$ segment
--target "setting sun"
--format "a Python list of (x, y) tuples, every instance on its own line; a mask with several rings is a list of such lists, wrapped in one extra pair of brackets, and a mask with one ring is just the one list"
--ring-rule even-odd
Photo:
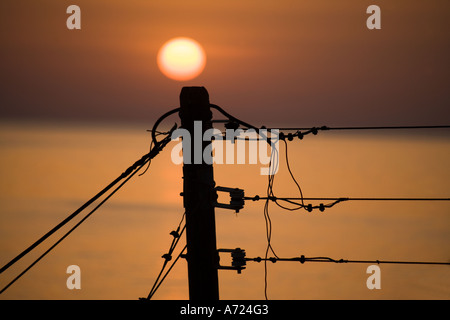
[(163, 45), (159, 51), (157, 57), (157, 63), (162, 73), (169, 78), (174, 80), (181, 81), (191, 80), (201, 74), (206, 64), (206, 56), (203, 49), (199, 43), (192, 39), (184, 37), (178, 37), (170, 40)]

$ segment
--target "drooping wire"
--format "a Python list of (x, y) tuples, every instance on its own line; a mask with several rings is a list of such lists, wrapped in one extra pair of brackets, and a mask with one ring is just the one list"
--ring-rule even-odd
[(280, 139), (285, 143), (285, 159), (287, 168), (291, 178), (295, 184), (299, 193), (300, 197), (296, 199), (300, 199), (301, 203), (300, 204), (292, 201), (285, 201), (289, 203), (297, 206), (293, 208), (291, 207), (286, 207), (282, 205), (276, 200), (280, 199), (276, 197), (273, 192), (270, 195), (271, 199), (267, 199), (274, 201), (276, 205), (283, 209), (290, 211), (293, 211), (298, 210), (302, 208), (306, 209), (306, 207), (303, 200), (304, 198), (302, 190), (300, 186), (292, 172), (291, 168), (290, 167), (288, 153), (288, 145), (284, 138)]
[[(284, 141), (285, 145), (285, 159), (287, 168), (291, 178), (295, 184), (298, 190), (300, 196), (301, 204), (291, 201), (287, 201), (288, 203), (296, 205), (294, 208), (281, 205), (280, 203), (273, 200), (278, 198), (274, 195), (273, 186), (275, 178), (275, 174), (269, 175), (269, 179), (267, 191), (267, 195), (264, 207), (264, 215), (266, 219), (266, 233), (268, 234), (267, 239), (268, 244), (265, 253), (265, 259), (267, 259), (269, 250), (270, 249), (275, 256), (278, 257), (274, 251), (270, 242), (271, 238), (271, 233), (272, 227), (269, 212), (269, 203), (271, 200), (274, 201), (277, 206), (283, 209), (291, 211), (297, 210), (303, 208), (307, 209), (303, 201), (303, 193), (300, 185), (293, 174), (289, 163), (288, 150), (288, 145), (283, 136), (280, 136), (279, 139)], [(264, 261), (265, 275), (265, 282), (264, 291), (265, 299), (268, 300), (267, 291), (267, 260)], [(276, 160), (278, 158), (278, 152), (277, 148), (273, 148), (277, 154)], [(278, 166), (278, 160), (277, 163)]]
[[(272, 229), (272, 225), (269, 213), (269, 200), (266, 200), (263, 211), (265, 220), (266, 238), (267, 244), (265, 252), (265, 258), (268, 258), (269, 248), (275, 256), (277, 256), (271, 244)], [(267, 282), (268, 273), (267, 264), (265, 260), (264, 265), (264, 291), (265, 299), (268, 300), (267, 293), (268, 280)], [(273, 192), (272, 188), (274, 180), (274, 175), (270, 171), (268, 177), (267, 195), (269, 196)], [(272, 168), (273, 162), (273, 158), (272, 156), (274, 151), (271, 149), (271, 160), (269, 166), (269, 170), (273, 169)]]
[(301, 188), (299, 184), (295, 178), (290, 167), (288, 155), (288, 146), (287, 142), (283, 139), (283, 141), (285, 144), (285, 156), (287, 168), (290, 175), (292, 179), (296, 185), (300, 195), (301, 201), (302, 206), (304, 207), (303, 197), (303, 193)]
[[(277, 255), (271, 243), (272, 233), (272, 223), (269, 212), (270, 197), (274, 197), (273, 187), (275, 179), (275, 174), (278, 170), (279, 162), (279, 156), (278, 149), (276, 146), (277, 141), (273, 142), (271, 137), (267, 137), (253, 125), (247, 123), (231, 115), (218, 106), (210, 104), (210, 106), (220, 112), (230, 120), (247, 128), (256, 130), (261, 135), (263, 139), (266, 139), (271, 149), (271, 156), (269, 164), (268, 183), (266, 191), (267, 196), (263, 210), (264, 214), (266, 233), (266, 238), (267, 244), (265, 252), (265, 257), (267, 258), (270, 250), (277, 258)], [(287, 143), (285, 141), (286, 147), (286, 161), (290, 175), (298, 189), (301, 197), (303, 197), (303, 193), (299, 184), (296, 180), (290, 168), (289, 164), (287, 147)], [(266, 300), (268, 299), (267, 294), (267, 278), (268, 274), (267, 265), (265, 259), (264, 270), (265, 287), (264, 292)], [(279, 206), (286, 209), (291, 210), (278, 203), (275, 203)], [(276, 139), (282, 139), (278, 135)], [(303, 206), (299, 206), (295, 210), (296, 210)]]
[[(334, 206), (339, 203), (349, 201), (450, 201), (450, 198), (406, 198), (394, 197), (388, 198), (384, 197), (341, 197), (337, 198), (327, 197), (303, 197), (299, 198), (293, 197), (278, 197), (274, 196), (266, 197), (261, 197), (257, 195), (252, 197), (247, 196), (243, 197), (244, 200), (248, 200), (257, 201), (261, 200), (272, 201), (278, 204), (278, 201), (282, 201), (299, 206), (303, 207), (310, 212), (315, 209), (318, 209), (323, 212), (325, 209), (330, 208)], [(307, 205), (303, 203), (304, 200), (319, 201), (334, 201), (327, 204), (321, 203), (318, 205), (307, 204)], [(296, 201), (301, 199), (302, 203), (296, 202)], [(289, 210), (295, 210), (295, 208)]]
[[(269, 212), (269, 198), (274, 195), (273, 188), (274, 183), (275, 179), (275, 174), (278, 170), (279, 164), (279, 153), (277, 147), (271, 143), (270, 145), (271, 149), (271, 156), (269, 166), (268, 183), (266, 192), (267, 194), (267, 198), (264, 205), (264, 214), (266, 230), (266, 236), (267, 244), (265, 252), (265, 257), (268, 258), (269, 250), (277, 257), (278, 257), (273, 248), (271, 243), (272, 231), (272, 223)], [(264, 291), (265, 299), (268, 300), (267, 292), (268, 282), (268, 268), (265, 260), (264, 267)]]

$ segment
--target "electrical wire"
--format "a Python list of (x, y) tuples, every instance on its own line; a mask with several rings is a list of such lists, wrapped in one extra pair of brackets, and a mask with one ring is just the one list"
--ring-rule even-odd
[[(278, 257), (273, 248), (271, 243), (272, 231), (272, 224), (269, 212), (269, 197), (273, 196), (273, 186), (275, 179), (275, 174), (278, 170), (279, 163), (278, 150), (277, 148), (271, 145), (271, 156), (269, 164), (268, 180), (267, 191), (267, 199), (264, 205), (264, 210), (263, 210), (265, 221), (266, 234), (266, 238), (267, 244), (265, 252), (265, 257), (268, 258), (269, 250), (277, 257)], [(268, 300), (267, 293), (267, 288), (268, 284), (267, 280), (268, 272), (267, 264), (265, 261), (264, 266), (264, 291), (265, 299)]]
[(35, 265), (44, 257), (50, 252), (69, 235), (88, 218), (110, 198), (124, 185), (141, 169), (146, 162), (145, 161), (142, 165), (135, 169), (133, 173), (128, 176), (128, 178), (124, 181), (103, 200), (93, 209), (82, 219), (74, 226), (67, 232), (55, 243), (48, 249), (42, 254), (32, 263), (17, 276), (0, 291), (0, 295), (1, 294), (19, 279)]
[(186, 212), (185, 211), (182, 216), (181, 220), (176, 230), (175, 230), (170, 233), (173, 237), (172, 242), (169, 249), (167, 253), (162, 256), (164, 259), (163, 265), (150, 291), (147, 297), (147, 300), (150, 300), (154, 294), (161, 284), (165, 277), (159, 282), (159, 280), (166, 267), (168, 263), (172, 258), (173, 251), (175, 250), (180, 238), (185, 230), (186, 226), (186, 223), (183, 227), (180, 233), (180, 229), (181, 225), (185, 218)]
[(0, 274), (1, 274), (31, 251), (66, 224), (73, 219), (84, 210), (93, 203), (97, 200), (122, 180), (131, 174), (136, 168), (141, 167), (145, 163), (151, 158), (155, 157), (170, 140), (170, 139), (156, 146), (147, 154), (142, 157), (126, 170), (117, 178), (106, 187), (89, 200), (73, 213), (36, 241), (21, 253), (0, 269)]
[[(270, 250), (277, 258), (277, 255), (271, 243), (272, 233), (272, 223), (269, 212), (269, 208), (270, 198), (275, 196), (274, 195), (273, 187), (275, 179), (275, 174), (278, 170), (279, 163), (278, 160), (278, 149), (275, 144), (277, 141), (273, 142), (271, 138), (265, 136), (263, 132), (258, 129), (253, 125), (247, 123), (231, 115), (218, 106), (211, 104), (210, 107), (216, 109), (231, 121), (250, 129), (256, 130), (267, 142), (270, 146), (271, 150), (271, 156), (269, 164), (268, 184), (266, 191), (267, 195), (264, 207), (264, 214), (266, 233), (266, 238), (267, 244), (265, 252), (265, 258), (267, 258)], [(294, 176), (290, 167), (288, 157), (287, 144), (283, 137), (285, 136), (277, 136), (278, 139), (284, 140), (286, 148), (286, 163), (291, 177), (298, 189), (301, 197), (303, 197), (302, 189)], [(268, 299), (267, 294), (267, 266), (266, 259), (264, 264), (265, 270), (264, 274), (265, 284), (264, 292), (266, 300)], [(298, 205), (297, 208), (288, 208), (275, 201), (278, 206), (284, 209), (291, 210), (296, 210), (302, 208), (302, 205)], [(236, 128), (239, 126), (233, 126)], [(262, 129), (266, 129), (263, 126)]]
[[(317, 135), (318, 131), (345, 130), (379, 130), (402, 129), (435, 129), (450, 128), (450, 125), (443, 126), (400, 126), (354, 127), (330, 127), (324, 126), (320, 127), (300, 128), (275, 128), (281, 131), (296, 131), (293, 133), (288, 133), (280, 132), (278, 138), (285, 142), (285, 156), (287, 169), (299, 192), (300, 198), (277, 197), (274, 195), (273, 188), (275, 178), (272, 166), (274, 163), (273, 155), (276, 148), (273, 148), (273, 144), (268, 141), (272, 148), (271, 157), (269, 168), (268, 183), (266, 193), (267, 197), (244, 197), (243, 200), (265, 200), (264, 207), (264, 213), (267, 245), (264, 258), (258, 258), (259, 262), (264, 260), (264, 277), (265, 281), (264, 290), (264, 294), (267, 301), (267, 261), (285, 260), (278, 257), (273, 248), (271, 243), (272, 231), (272, 224), (269, 213), (269, 202), (273, 201), (276, 205), (285, 210), (294, 211), (302, 208), (310, 212), (314, 209), (324, 210), (332, 207), (341, 202), (348, 201), (446, 201), (450, 200), (449, 198), (347, 198), (307, 198), (303, 196), (303, 192), (290, 167), (288, 156), (288, 145), (286, 140), (292, 141), (296, 136), (300, 139), (309, 134)], [(229, 114), (219, 107), (215, 105), (210, 106), (219, 111), (232, 122), (237, 123), (237, 125), (232, 123), (230, 127), (238, 128), (240, 124), (247, 128), (258, 130), (255, 126), (249, 124)], [(344, 262), (342, 259), (337, 261), (330, 258), (322, 257), (317, 257), (313, 258), (305, 258), (310, 261)], [(319, 205), (305, 204), (304, 200), (310, 200), (333, 201), (327, 204), (321, 203)], [(283, 206), (280, 202), (285, 202), (295, 206), (293, 207)], [(273, 252), (274, 258), (268, 258), (269, 249)], [(393, 262), (377, 262), (380, 263), (395, 263)], [(347, 262), (355, 262), (357, 261), (345, 260)], [(305, 259), (303, 255), (300, 259)], [(270, 130), (276, 129), (272, 127)], [(219, 122), (226, 122), (222, 120)]]
[(327, 257), (306, 257), (302, 254), (300, 257), (286, 258), (273, 257), (267, 258), (263, 258), (259, 257), (255, 258), (243, 258), (247, 261), (259, 262), (264, 261), (270, 261), (274, 263), (278, 261), (299, 262), (303, 264), (305, 262), (320, 262), (343, 263), (351, 263), (374, 264), (397, 264), (420, 265), (450, 265), (450, 262), (440, 262), (418, 261), (401, 261), (375, 260), (358, 260), (338, 259), (334, 259)]
[(319, 131), (323, 131), (352, 130), (388, 130), (395, 129), (393, 130), (402, 129), (443, 129), (450, 128), (450, 125), (437, 125), (433, 126), (369, 126), (365, 127), (361, 126), (357, 127), (332, 127), (324, 126), (320, 127), (300, 128), (280, 128), (277, 130), (284, 131), (295, 131), (297, 132), (287, 134), (281, 131), (279, 135), (281, 140), (285, 140), (286, 138), (291, 141), (296, 137), (303, 139), (306, 135), (310, 134), (317, 135)]
[[(276, 199), (278, 198), (274, 196), (273, 186), (275, 178), (275, 174), (269, 174), (267, 191), (267, 195), (264, 207), (264, 214), (266, 221), (267, 245), (265, 253), (265, 257), (267, 260), (269, 248), (275, 256), (278, 257), (274, 251), (271, 242), (271, 236), (272, 226), (269, 213), (269, 202), (275, 198)], [(293, 208), (283, 206), (275, 200), (276, 205), (283, 209), (291, 211), (297, 210), (305, 207), (303, 201), (303, 193), (299, 183), (295, 178), (290, 167), (288, 155), (288, 146), (285, 140), (283, 139), (285, 143), (285, 159), (287, 168), (291, 178), (295, 184), (297, 188), (300, 195), (301, 204), (296, 203), (292, 201), (287, 201), (290, 203), (297, 206)], [(267, 291), (267, 272), (268, 272), (266, 260), (265, 259), (264, 266), (265, 274), (264, 278), (265, 280), (264, 291), (265, 299), (268, 300)], [(277, 154), (276, 159), (278, 159), (278, 149), (276, 148), (271, 149), (274, 151), (271, 155), (275, 153)], [(271, 160), (270, 167), (272, 164), (272, 158)], [(278, 160), (276, 164), (278, 167)], [(274, 171), (270, 172), (273, 173)]]
[[(344, 127), (330, 127), (326, 126), (316, 127), (300, 127), (296, 128), (294, 127), (280, 128), (276, 129), (287, 131), (299, 131), (303, 130), (310, 131), (317, 131), (321, 130), (321, 131), (344, 130), (394, 130), (401, 129), (399, 130), (408, 129), (446, 129), (450, 128), (450, 125), (419, 125), (415, 126), (360, 126), (348, 127), (350, 126)], [(274, 129), (276, 128), (271, 128)]]
[[(152, 138), (152, 142), (156, 145), (159, 143), (157, 139), (158, 130), (157, 129), (160, 124), (164, 119), (173, 114), (180, 111), (180, 108), (176, 108), (169, 111), (164, 114), (159, 118), (157, 120), (154, 124), (154, 125), (151, 131)], [(177, 125), (175, 124), (170, 131), (171, 132), (172, 132), (176, 129)]]
[[(319, 197), (303, 197), (299, 198), (291, 197), (278, 197), (274, 196), (264, 197), (260, 197), (257, 195), (253, 197), (243, 197), (244, 200), (248, 200), (257, 201), (261, 200), (272, 201), (278, 204), (278, 201), (282, 201), (299, 206), (296, 208), (287, 208), (283, 206), (279, 205), (281, 208), (292, 211), (297, 209), (301, 207), (305, 209), (310, 212), (315, 209), (318, 209), (323, 212), (325, 209), (330, 208), (334, 206), (339, 203), (349, 201), (450, 201), (450, 198), (389, 198), (373, 197), (369, 198), (367, 197), (363, 198), (339, 197), (341, 198)], [(303, 200), (318, 201), (334, 201), (327, 204), (320, 203), (320, 205), (304, 204)], [(297, 200), (301, 200), (301, 203), (297, 202)]]
[(276, 201), (280, 198), (275, 196), (272, 191), (271, 196), (272, 198), (267, 200), (273, 200), (280, 208), (290, 211), (293, 211), (298, 210), (302, 208), (306, 209), (306, 207), (304, 204), (304, 199), (302, 190), (291, 170), (288, 157), (288, 145), (287, 143), (284, 139), (283, 141), (285, 144), (285, 159), (287, 168), (291, 178), (295, 184), (300, 195), (300, 198), (295, 198), (300, 200), (301, 202), (300, 204), (292, 201), (285, 201), (287, 202), (296, 205), (296, 207), (292, 208), (283, 206)]
[[(136, 168), (134, 170), (124, 181), (103, 200), (93, 209), (81, 220), (65, 234), (54, 244), (42, 254), (31, 264), (0, 291), (0, 295), (14, 283), (18, 280), (36, 264), (51, 251), (71, 233), (99, 208), (108, 200), (140, 170), (152, 157), (149, 156), (143, 163)], [(163, 140), (160, 145), (163, 147), (170, 141), (168, 140)], [(157, 154), (156, 152), (153, 157)]]
[[(412, 198), (404, 197), (345, 197), (338, 197), (340, 198), (332, 197), (305, 197), (301, 198), (291, 197), (269, 197), (269, 200), (275, 201), (276, 200), (317, 200), (317, 201), (321, 200), (325, 200), (336, 201), (336, 200), (343, 201), (450, 201), (450, 198), (443, 197), (433, 198), (418, 198), (410, 197)], [(266, 200), (268, 197), (260, 197), (257, 195), (253, 197), (246, 196), (242, 198), (245, 200), (251, 200), (255, 201), (262, 200)]]
[[(172, 264), (169, 269), (166, 273), (161, 280), (159, 280), (166, 267), (168, 263), (172, 258), (173, 251), (175, 250), (178, 243), (182, 235), (186, 228), (186, 221), (180, 233), (178, 233), (181, 226), (186, 218), (187, 212), (186, 210), (183, 214), (176, 231), (172, 231), (170, 234), (174, 236), (168, 252), (162, 256), (165, 260), (161, 269), (147, 297), (148, 298), (139, 298), (142, 300), (150, 300), (153, 296), (177, 261), (187, 247), (187, 244), (176, 259)], [(196, 213), (199, 208), (199, 205), (197, 205), (191, 209), (191, 215)]]
[(140, 299), (143, 300), (150, 300), (158, 289), (162, 283), (166, 278), (176, 263), (183, 254), (187, 247), (187, 245), (185, 245), (183, 249), (182, 249), (177, 257), (171, 265), (161, 280), (158, 284), (154, 289), (153, 292), (152, 290), (147, 298), (148, 299)]
[(236, 123), (240, 124), (249, 129), (253, 129), (257, 131), (260, 130), (254, 126), (243, 121), (231, 115), (224, 110), (220, 107), (214, 104), (210, 104), (210, 107), (215, 109), (217, 110), (230, 120), (233, 121), (238, 122)]
[[(315, 135), (320, 131), (343, 130), (379, 130), (402, 129), (437, 129), (450, 128), (450, 125), (442, 125), (438, 126), (395, 126), (361, 127), (326, 127), (328, 126), (305, 128), (281, 128), (277, 130), (296, 131), (288, 134), (280, 133), (279, 138), (285, 142), (285, 154), (287, 169), (301, 196), (296, 198), (282, 197), (275, 197), (273, 190), (275, 173), (274, 165), (278, 166), (278, 150), (274, 146), (271, 138), (264, 137), (271, 147), (271, 155), (268, 178), (267, 197), (243, 197), (247, 200), (265, 200), (264, 213), (267, 245), (264, 258), (246, 258), (247, 261), (265, 261), (265, 296), (267, 300), (267, 261), (298, 261), (302, 263), (307, 261), (316, 262), (354, 263), (428, 264), (450, 265), (450, 263), (438, 262), (399, 261), (361, 260), (347, 260), (341, 259), (337, 260), (327, 257), (319, 257), (305, 258), (304, 256), (292, 258), (279, 258), (271, 245), (272, 229), (272, 224), (269, 213), (269, 204), (271, 200), (281, 208), (292, 211), (302, 208), (308, 210), (330, 208), (338, 203), (345, 201), (449, 201), (450, 198), (340, 198), (305, 198), (300, 186), (292, 172), (289, 162), (286, 138), (291, 141), (295, 137), (302, 138), (306, 135), (311, 133)], [(74, 218), (101, 197), (122, 181), (112, 192), (55, 243), (4, 288), (0, 292), (2, 293), (29, 270), (80, 225), (109, 199), (126, 183), (147, 164), (150, 166), (151, 161), (164, 147), (170, 140), (169, 134), (175, 130), (176, 124), (169, 132), (161, 132), (157, 130), (160, 123), (166, 118), (175, 113), (180, 111), (179, 107), (162, 115), (155, 123), (151, 131), (152, 137), (149, 153), (145, 155), (126, 170), (117, 178), (78, 209), (0, 269), (1, 274)], [(171, 232), (174, 238), (167, 254), (163, 255), (165, 259), (163, 266), (147, 298), (151, 298), (170, 272), (187, 247), (183, 248), (166, 273), (161, 277), (185, 229), (185, 224), (180, 233), (180, 228), (186, 213), (184, 213), (176, 231)], [(250, 129), (260, 130), (255, 127), (229, 114), (219, 106), (211, 104), (210, 107), (216, 109), (231, 121)], [(335, 201), (326, 205), (322, 203), (318, 206), (305, 205), (304, 200), (326, 200)], [(281, 205), (278, 201), (285, 202), (295, 206), (294, 208)], [(161, 135), (167, 135), (160, 142), (156, 139)], [(269, 250), (273, 253), (274, 257), (268, 257)], [(142, 174), (147, 172), (148, 166)]]
[(152, 131), (152, 141), (151, 146), (154, 145), (147, 154), (143, 156), (106, 187), (89, 200), (73, 213), (65, 219), (13, 259), (0, 269), (0, 274), (5, 271), (44, 241), (78, 215), (112, 188), (123, 179), (126, 179), (88, 214), (61, 238), (15, 278), (5, 287), (0, 292), (1, 294), (21, 277), (46, 255), (52, 250), (64, 239), (83, 222), (102, 205), (138, 172), (146, 163), (151, 161), (171, 140), (169, 135), (177, 128), (176, 123), (172, 128), (164, 139), (160, 141), (156, 140), (157, 133), (160, 134), (164, 134), (157, 131), (157, 127), (162, 120), (175, 111), (173, 110), (165, 114), (154, 124)]

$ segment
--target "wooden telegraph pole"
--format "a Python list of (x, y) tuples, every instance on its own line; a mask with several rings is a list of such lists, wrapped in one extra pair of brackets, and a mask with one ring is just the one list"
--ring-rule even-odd
[[(189, 295), (190, 300), (219, 300), (218, 275), (218, 254), (216, 244), (215, 215), (213, 196), (215, 184), (213, 174), (213, 166), (204, 162), (203, 151), (212, 141), (203, 141), (203, 132), (212, 127), (212, 113), (210, 109), (209, 95), (205, 87), (183, 87), (180, 94), (180, 111), (181, 127), (189, 131), (191, 139), (183, 140), (183, 153), (190, 149), (191, 161), (183, 164), (183, 199), (186, 216), (186, 231)], [(198, 130), (199, 123), (197, 122), (197, 130), (193, 129), (195, 121), (201, 121), (201, 130)]]

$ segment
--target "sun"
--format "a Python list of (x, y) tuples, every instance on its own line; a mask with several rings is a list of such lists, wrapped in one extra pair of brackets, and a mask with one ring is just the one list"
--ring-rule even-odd
[(204, 69), (206, 62), (206, 55), (201, 45), (196, 41), (190, 38), (184, 37), (177, 37), (179, 38), (174, 38), (166, 42), (160, 49), (157, 56), (157, 63), (159, 68), (164, 75), (171, 79), (179, 81), (185, 81), (193, 79), (200, 75)]

